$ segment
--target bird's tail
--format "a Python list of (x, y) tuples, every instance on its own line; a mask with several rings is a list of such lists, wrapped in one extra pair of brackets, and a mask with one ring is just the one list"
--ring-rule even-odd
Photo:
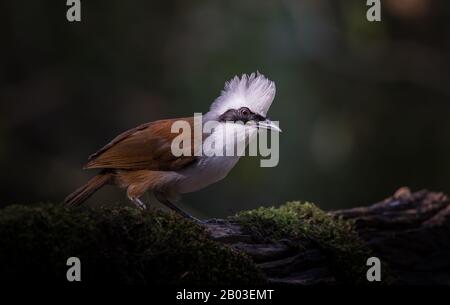
[(81, 204), (86, 200), (99, 189), (109, 182), (114, 175), (110, 172), (103, 171), (91, 179), (84, 185), (79, 188), (65, 198), (64, 203), (69, 206), (77, 206)]

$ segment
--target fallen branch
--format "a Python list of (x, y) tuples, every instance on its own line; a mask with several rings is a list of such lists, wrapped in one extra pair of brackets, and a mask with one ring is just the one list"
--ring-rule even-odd
[(277, 208), (262, 208), (243, 212), (229, 219), (207, 221), (203, 226), (170, 213), (153, 209), (142, 211), (130, 207), (114, 206), (95, 208), (69, 209), (60, 204), (27, 205), (13, 205), (0, 210), (0, 281), (54, 283), (66, 282), (67, 258), (76, 257), (81, 263), (83, 283), (171, 284), (180, 285), (257, 285), (267, 283), (306, 285), (321, 283), (366, 283), (367, 257), (376, 256), (382, 261), (382, 283), (433, 284), (450, 284), (450, 200), (442, 193), (423, 191), (412, 193), (403, 187), (392, 197), (371, 206), (328, 212), (321, 211), (315, 204), (296, 202), (287, 203)]
[[(378, 257), (384, 265), (388, 266), (389, 273), (396, 282), (410, 284), (450, 284), (450, 202), (447, 196), (441, 193), (431, 192), (424, 190), (412, 193), (406, 188), (401, 188), (392, 197), (370, 206), (334, 211), (327, 213), (333, 217), (353, 221), (355, 229), (359, 236), (374, 255)], [(275, 239), (269, 240), (263, 237), (253, 235), (237, 221), (219, 220), (212, 220), (207, 223), (207, 229), (213, 238), (249, 255), (268, 278), (270, 282), (276, 283), (299, 284), (334, 283), (339, 282), (333, 269), (330, 265), (330, 254), (323, 250), (320, 246), (309, 243), (307, 249), (298, 250), (298, 242), (287, 239)]]

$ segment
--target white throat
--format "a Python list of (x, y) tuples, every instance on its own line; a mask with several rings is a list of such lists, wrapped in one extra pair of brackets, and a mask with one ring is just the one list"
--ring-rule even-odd
[(236, 164), (241, 156), (236, 153), (241, 149), (244, 149), (241, 155), (245, 154), (245, 148), (248, 143), (254, 139), (257, 133), (256, 127), (250, 127), (245, 125), (228, 122), (229, 123), (219, 123), (212, 133), (205, 140), (203, 144), (203, 155), (198, 160), (195, 165), (179, 172), (180, 178), (176, 186), (177, 193), (187, 193), (196, 191), (225, 178), (230, 171)]

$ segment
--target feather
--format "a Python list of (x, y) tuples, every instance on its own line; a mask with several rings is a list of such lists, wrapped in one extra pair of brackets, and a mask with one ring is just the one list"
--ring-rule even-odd
[[(171, 132), (171, 127), (174, 122), (179, 120), (183, 120), (188, 122), (192, 128), (194, 120), (191, 116), (190, 118), (185, 118), (162, 120), (144, 124), (123, 133), (118, 136), (98, 151), (89, 157), (89, 162), (83, 167), (86, 169), (103, 168), (129, 170), (144, 170), (167, 171), (179, 170), (193, 163), (196, 158), (193, 153), (189, 156), (185, 156), (175, 157), (171, 151), (171, 146), (172, 140), (179, 134)], [(191, 139), (185, 142), (189, 146), (193, 141), (194, 134), (190, 132)]]
[(272, 103), (276, 93), (275, 83), (258, 72), (249, 75), (243, 74), (240, 79), (237, 75), (225, 84), (224, 88), (219, 97), (211, 104), (210, 112), (218, 116), (230, 109), (238, 109), (242, 107), (247, 107), (252, 111), (265, 117)]

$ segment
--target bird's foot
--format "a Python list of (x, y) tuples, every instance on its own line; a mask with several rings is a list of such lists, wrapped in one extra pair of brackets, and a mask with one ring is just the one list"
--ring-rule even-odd
[(205, 224), (205, 221), (203, 220), (201, 220), (182, 210), (178, 208), (174, 209), (172, 208), (173, 211), (180, 215), (184, 218), (190, 220), (191, 220), (199, 224)]

